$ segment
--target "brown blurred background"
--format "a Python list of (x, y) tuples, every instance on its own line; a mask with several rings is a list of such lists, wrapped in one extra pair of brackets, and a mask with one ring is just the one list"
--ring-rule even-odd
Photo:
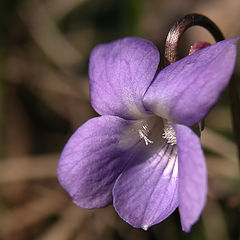
[[(225, 92), (220, 101), (207, 117), (202, 139), (209, 170), (209, 187), (208, 202), (200, 220), (188, 234), (182, 232), (177, 211), (170, 217), (147, 231), (132, 228), (117, 216), (112, 207), (99, 210), (83, 210), (73, 205), (71, 200), (58, 184), (56, 177), (56, 166), (62, 148), (75, 129), (88, 119), (96, 115), (89, 102), (88, 83), (88, 60), (91, 49), (97, 44), (132, 35), (152, 40), (163, 54), (165, 39), (168, 31), (176, 19), (188, 13), (201, 13), (212, 19), (220, 28), (228, 39), (240, 35), (240, 0), (21, 0), (1, 0), (0, 5), (0, 124), (1, 139), (0, 150), (1, 155), (0, 166), (0, 240), (134, 240), (180, 239), (195, 240), (240, 240), (240, 181), (236, 146), (233, 141), (228, 96)], [(195, 26), (185, 34), (181, 44), (180, 52), (184, 55), (193, 41), (205, 40), (213, 42), (212, 38), (207, 31)], [(240, 66), (238, 61), (235, 74), (239, 75)]]

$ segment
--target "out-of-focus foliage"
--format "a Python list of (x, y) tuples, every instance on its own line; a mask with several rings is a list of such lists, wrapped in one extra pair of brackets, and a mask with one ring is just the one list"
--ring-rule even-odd
[[(230, 113), (227, 94), (223, 94), (220, 102), (211, 112), (207, 118), (202, 138), (209, 170), (209, 188), (208, 201), (202, 217), (189, 234), (182, 232), (177, 211), (170, 217), (161, 223), (145, 231), (133, 228), (119, 218), (111, 206), (101, 210), (84, 210), (72, 205), (71, 200), (58, 184), (56, 177), (56, 167), (59, 155), (65, 143), (74, 130), (88, 119), (96, 115), (89, 102), (87, 65), (90, 52), (95, 45), (129, 35), (136, 35), (153, 41), (163, 54), (165, 37), (173, 21), (187, 13), (196, 12), (204, 14), (216, 22), (227, 38), (240, 35), (239, 14), (240, 0), (212, 0), (208, 1), (194, 0), (32, 0), (1, 0), (0, 5), (0, 129), (1, 134), (0, 187), (0, 239), (9, 240), (96, 240), (132, 240), (182, 239), (201, 240), (240, 240), (240, 182), (236, 146), (233, 141)], [(196, 27), (186, 33), (180, 47), (180, 53), (185, 54), (192, 42), (200, 40), (214, 41), (207, 32)], [(235, 72), (239, 76), (239, 61)]]

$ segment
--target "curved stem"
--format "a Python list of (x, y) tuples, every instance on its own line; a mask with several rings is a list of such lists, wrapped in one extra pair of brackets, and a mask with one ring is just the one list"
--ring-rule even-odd
[[(198, 14), (189, 14), (178, 20), (170, 30), (167, 37), (165, 47), (165, 59), (164, 63), (165, 67), (168, 65), (173, 63), (178, 60), (178, 45), (181, 37), (186, 30), (193, 26), (199, 26), (203, 27), (208, 30), (217, 42), (225, 39), (222, 33), (219, 29), (214, 22), (213, 22), (208, 18), (202, 15)], [(240, 100), (238, 91), (237, 80), (236, 76), (234, 74), (229, 84), (228, 88), (231, 109), (232, 119), (233, 130), (234, 136), (238, 147), (238, 151), (239, 163), (240, 161), (240, 114), (239, 112)]]
[(165, 66), (166, 66), (178, 60), (178, 45), (181, 38), (181, 37), (186, 30), (193, 26), (200, 26), (206, 28), (212, 35), (216, 41), (217, 42), (225, 39), (222, 33), (219, 29), (214, 22), (213, 22), (208, 18), (202, 15), (198, 14), (189, 14), (178, 20), (170, 30), (167, 37), (165, 45)]

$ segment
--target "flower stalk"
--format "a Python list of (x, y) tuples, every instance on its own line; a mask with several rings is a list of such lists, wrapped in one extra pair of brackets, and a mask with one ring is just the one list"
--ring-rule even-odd
[[(200, 26), (208, 30), (214, 38), (216, 42), (221, 41), (225, 39), (222, 33), (215, 23), (205, 16), (198, 14), (189, 14), (179, 19), (170, 30), (167, 37), (165, 45), (165, 52), (164, 67), (177, 61), (178, 59), (178, 48), (179, 42), (182, 36), (186, 30), (193, 26)], [(240, 162), (240, 111), (239, 113), (240, 99), (237, 84), (237, 78), (234, 73), (228, 87), (228, 91), (230, 102), (231, 111), (232, 119), (232, 125), (234, 137), (238, 148), (238, 152), (239, 164)]]

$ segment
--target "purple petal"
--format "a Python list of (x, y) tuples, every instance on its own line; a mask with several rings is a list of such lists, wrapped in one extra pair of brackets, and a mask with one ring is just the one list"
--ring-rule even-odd
[(156, 47), (151, 42), (138, 38), (131, 37), (115, 41), (111, 43), (97, 46), (93, 51), (90, 58), (89, 70), (90, 82), (90, 87), (91, 101), (92, 105), (97, 112), (102, 115), (112, 115), (119, 116), (126, 119), (139, 119), (146, 116), (146, 111), (142, 103), (142, 99), (144, 94), (155, 74), (159, 63), (159, 53)]
[(159, 138), (150, 136), (153, 141), (153, 143), (147, 146), (136, 146), (135, 153), (124, 170), (115, 183), (113, 190), (113, 203), (116, 210), (123, 219), (134, 227), (141, 228), (145, 230), (149, 227), (160, 222), (170, 215), (175, 210), (178, 205), (178, 171), (177, 148), (166, 143), (161, 137), (159, 133), (160, 131), (153, 130), (158, 137)]
[(155, 114), (174, 122), (190, 126), (195, 124), (203, 118), (217, 101), (221, 93), (227, 85), (233, 72), (237, 53), (237, 49), (235, 44), (238, 38), (222, 41), (198, 51), (192, 55), (184, 58), (170, 65), (162, 70), (151, 85), (144, 97), (144, 105)]
[(189, 128), (185, 126), (181, 125), (173, 125), (176, 133), (178, 151), (179, 167), (179, 210), (181, 219), (182, 229), (187, 232), (190, 231), (191, 226), (198, 220), (203, 209), (206, 201), (207, 189), (207, 171), (204, 156), (202, 151), (199, 137)]
[(69, 140), (62, 152), (58, 166), (58, 178), (60, 183), (72, 198), (74, 203), (83, 208), (97, 208), (106, 206), (112, 202), (112, 188), (115, 181), (125, 166), (128, 160), (128, 155), (124, 156), (125, 152), (137, 143), (140, 139), (137, 130), (140, 125), (139, 121), (130, 121), (124, 120), (118, 117), (110, 116), (101, 116), (88, 121), (78, 129), (76, 131)]

